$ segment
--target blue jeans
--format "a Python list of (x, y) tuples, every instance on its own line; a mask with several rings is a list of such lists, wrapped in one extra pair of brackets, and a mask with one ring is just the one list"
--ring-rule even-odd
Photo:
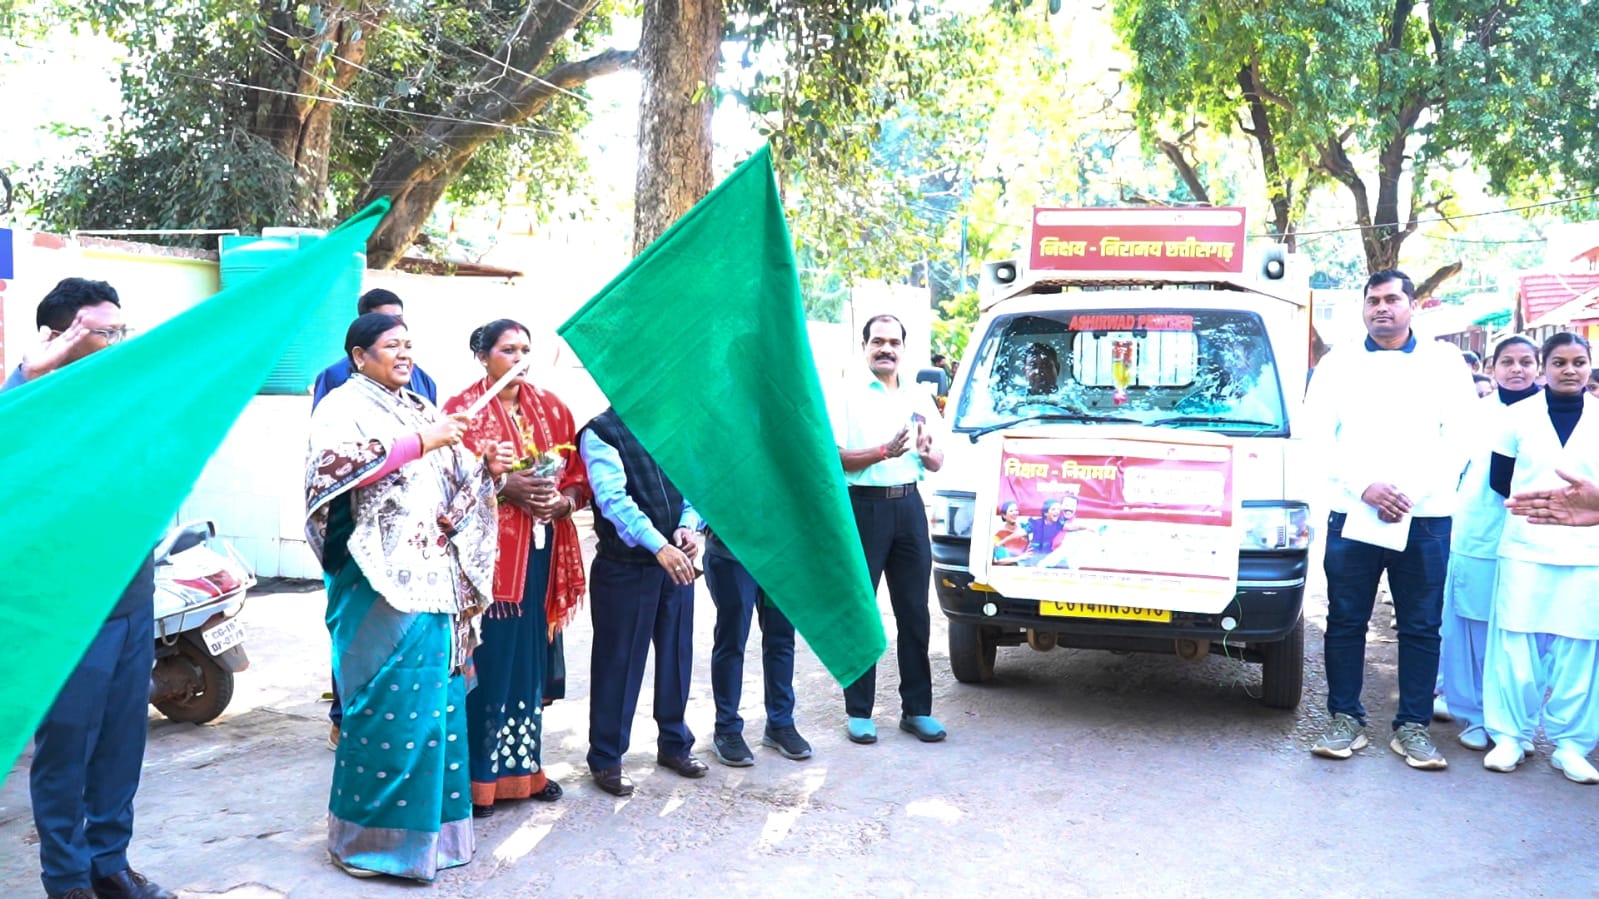
[(732, 558), (707, 553), (704, 558), (705, 577), (716, 608), (711, 669), (713, 696), (716, 710), (715, 729), (716, 734), (736, 734), (742, 732), (744, 722), (738, 711), (741, 698), (745, 648), (753, 615), (758, 615), (762, 636), (762, 665), (767, 728), (792, 726), (795, 698), (792, 684), (794, 667), (795, 629), (739, 562)]
[(1327, 582), (1328, 609), (1324, 648), (1329, 713), (1345, 713), (1365, 724), (1368, 716), (1361, 700), (1365, 659), (1366, 636), (1381, 575), (1387, 572), (1398, 630), (1398, 704), (1392, 725), (1430, 722), (1439, 661), (1440, 629), (1450, 543), (1451, 519), (1447, 517), (1412, 518), (1406, 549), (1401, 553), (1342, 537), (1345, 514), (1334, 512), (1329, 517), (1324, 563)]

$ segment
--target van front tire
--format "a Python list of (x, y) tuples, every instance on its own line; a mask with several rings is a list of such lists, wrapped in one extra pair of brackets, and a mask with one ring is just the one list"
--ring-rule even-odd
[(986, 628), (952, 619), (948, 624), (950, 666), (956, 680), (962, 683), (976, 684), (991, 680), (993, 676), (997, 645), (993, 632)]
[(1267, 707), (1281, 709), (1296, 709), (1302, 699), (1304, 658), (1304, 621), (1302, 615), (1293, 630), (1281, 641), (1265, 644), (1260, 647), (1262, 658), (1262, 701)]

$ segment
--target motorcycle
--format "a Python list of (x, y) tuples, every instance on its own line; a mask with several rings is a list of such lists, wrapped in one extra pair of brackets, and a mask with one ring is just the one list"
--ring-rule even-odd
[(207, 519), (183, 524), (170, 531), (155, 549), (154, 639), (156, 660), (151, 679), (150, 702), (169, 720), (199, 724), (214, 720), (225, 710), (234, 692), (234, 673), (247, 669), (249, 661), (244, 648), (245, 630), (239, 618), (247, 591), (257, 583), (249, 564), (227, 542), (217, 536), (215, 523)]

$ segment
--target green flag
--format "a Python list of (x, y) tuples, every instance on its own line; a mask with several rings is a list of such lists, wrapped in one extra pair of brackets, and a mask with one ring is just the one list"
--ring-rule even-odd
[(766, 149), (760, 150), (678, 221), (559, 329), (632, 432), (803, 636), (838, 682), (848, 685), (873, 665), (887, 647), (807, 336), (792, 247)]
[(258, 390), (300, 327), (325, 300), (388, 207), (381, 200), (293, 258), (213, 297), (145, 334), (87, 357), (0, 396), (0, 578), (0, 631), (7, 647), (0, 655), (0, 755), (9, 769), (131, 579), (166, 528), (232, 424)]

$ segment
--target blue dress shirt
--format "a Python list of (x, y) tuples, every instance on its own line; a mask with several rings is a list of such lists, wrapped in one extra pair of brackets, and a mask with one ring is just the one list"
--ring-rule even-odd
[[(654, 554), (670, 543), (670, 539), (656, 528), (627, 492), (625, 470), (617, 450), (590, 430), (583, 430), (580, 439), (580, 449), (594, 497), (594, 508), (615, 526), (621, 539), (629, 546), (642, 546)], [(678, 526), (698, 530), (703, 522), (685, 497)]]

